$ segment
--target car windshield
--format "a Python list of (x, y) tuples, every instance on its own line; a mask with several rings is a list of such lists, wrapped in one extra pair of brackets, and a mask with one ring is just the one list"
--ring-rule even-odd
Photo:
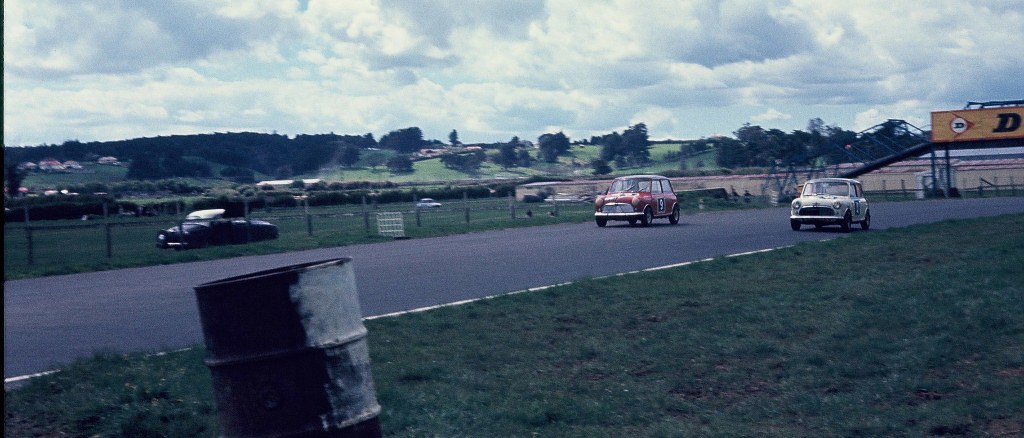
[(803, 193), (805, 195), (821, 195), (844, 196), (849, 196), (850, 194), (849, 184), (845, 182), (827, 181), (823, 182), (808, 183), (804, 188)]
[(614, 181), (609, 191), (610, 193), (619, 192), (649, 192), (651, 188), (651, 181), (648, 179), (622, 179)]

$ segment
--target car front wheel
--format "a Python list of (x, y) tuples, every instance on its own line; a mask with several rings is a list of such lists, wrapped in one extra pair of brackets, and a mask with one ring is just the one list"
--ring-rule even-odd
[(801, 223), (799, 221), (795, 220), (791, 220), (791, 229), (794, 231), (799, 231), (801, 227)]
[(852, 222), (852, 214), (848, 211), (845, 215), (840, 225), (843, 232), (848, 232), (851, 230)]
[(866, 212), (865, 215), (864, 219), (860, 222), (860, 226), (862, 230), (867, 230), (870, 228), (871, 222), (870, 212)]
[(597, 226), (600, 227), (605, 227), (607, 223), (607, 218), (601, 217), (596, 217), (595, 220)]
[(653, 221), (653, 215), (652, 211), (648, 206), (648, 208), (644, 210), (644, 213), (641, 219), (641, 225), (644, 226), (650, 226)]
[(681, 215), (680, 210), (680, 208), (678, 204), (676, 204), (673, 209), (672, 213), (669, 219), (670, 224), (674, 225), (678, 224)]

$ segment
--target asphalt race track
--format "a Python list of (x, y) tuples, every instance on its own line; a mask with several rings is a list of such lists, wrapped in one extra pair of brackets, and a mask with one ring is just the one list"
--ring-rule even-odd
[[(856, 226), (851, 234), (840, 233), (836, 227), (790, 231), (787, 208), (683, 215), (680, 225), (672, 226), (662, 218), (649, 227), (631, 227), (623, 221), (599, 229), (593, 222), (536, 227), (435, 238), (407, 240), (261, 256), (10, 281), (4, 284), (4, 379), (56, 369), (77, 358), (88, 358), (98, 351), (133, 352), (174, 350), (203, 342), (193, 288), (202, 283), (273, 268), (340, 257), (353, 257), (362, 311), (367, 317), (565, 282), (732, 254), (864, 233)], [(872, 231), (951, 219), (1024, 213), (1024, 197), (959, 200), (935, 200), (871, 204)]]

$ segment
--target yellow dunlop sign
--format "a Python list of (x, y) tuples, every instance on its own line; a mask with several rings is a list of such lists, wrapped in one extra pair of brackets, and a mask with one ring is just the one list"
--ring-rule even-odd
[(1024, 117), (1024, 107), (1002, 107), (1004, 108), (970, 109), (954, 111), (931, 112), (932, 126), (932, 142), (939, 143), (948, 142), (994, 140), (1024, 138), (1024, 125), (1022, 121)]

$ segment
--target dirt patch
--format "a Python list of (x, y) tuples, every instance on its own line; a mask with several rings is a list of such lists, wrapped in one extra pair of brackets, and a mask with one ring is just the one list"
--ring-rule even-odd
[(988, 423), (986, 430), (989, 435), (996, 436), (1019, 436), (1024, 430), (1024, 425), (1019, 421), (1000, 419), (996, 420), (993, 420)]

